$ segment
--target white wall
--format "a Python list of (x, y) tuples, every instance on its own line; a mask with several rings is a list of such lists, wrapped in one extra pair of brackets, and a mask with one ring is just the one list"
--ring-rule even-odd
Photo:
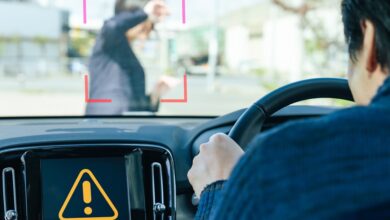
[(229, 27), (226, 32), (226, 39), (225, 50), (226, 60), (227, 64), (230, 68), (237, 69), (246, 61), (249, 59), (249, 30), (246, 28), (242, 26), (236, 26), (232, 27)]
[(277, 18), (267, 21), (264, 27), (263, 56), (266, 69), (277, 73), (288, 74), (290, 81), (295, 81), (302, 78), (304, 50), (304, 42), (300, 25), (299, 16), (291, 15)]

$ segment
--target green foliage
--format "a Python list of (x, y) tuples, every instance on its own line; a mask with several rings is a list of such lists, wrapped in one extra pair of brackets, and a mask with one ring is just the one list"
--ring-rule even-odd
[(96, 36), (93, 34), (86, 32), (81, 35), (76, 37), (72, 37), (70, 41), (71, 41), (70, 43), (72, 46), (81, 56), (86, 57), (90, 55), (91, 48), (92, 48), (95, 41)]
[(43, 45), (47, 43), (48, 43), (49, 39), (49, 38), (41, 36), (37, 36), (39, 37), (36, 37), (32, 40), (39, 44)]
[[(190, 29), (190, 30), (180, 33), (178, 37), (179, 44), (190, 44), (194, 50), (190, 52), (192, 52), (195, 54), (207, 54), (209, 49), (209, 45), (210, 39), (212, 35), (213, 28), (210, 24), (206, 26), (202, 26)], [(222, 52), (225, 44), (224, 31), (222, 28), (218, 28), (218, 42), (219, 50)]]
[(3, 55), (5, 48), (5, 46), (6, 42), (4, 40), (0, 39), (0, 56)]
[(287, 12), (294, 13), (301, 18), (301, 27), (304, 38), (304, 47), (306, 68), (304, 72), (313, 74), (313, 71), (320, 75), (326, 75), (332, 72), (343, 72), (345, 68), (346, 64), (344, 57), (340, 55), (345, 53), (345, 47), (342, 30), (341, 18), (337, 19), (340, 15), (340, 0), (303, 0), (299, 6), (292, 6), (289, 0), (273, 0), (276, 5)]

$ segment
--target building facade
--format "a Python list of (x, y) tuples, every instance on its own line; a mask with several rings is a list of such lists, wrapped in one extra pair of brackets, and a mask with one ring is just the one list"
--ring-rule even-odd
[(66, 68), (66, 56), (68, 41), (68, 12), (52, 7), (43, 7), (32, 0), (2, 0), (0, 3), (0, 74), (8, 76), (31, 75), (38, 75), (57, 74), (63, 72)]

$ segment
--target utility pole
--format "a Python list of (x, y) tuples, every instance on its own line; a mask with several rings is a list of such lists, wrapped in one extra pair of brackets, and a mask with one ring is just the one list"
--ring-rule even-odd
[(214, 91), (215, 89), (215, 77), (218, 70), (218, 56), (219, 52), (218, 43), (218, 12), (218, 1), (220, 0), (213, 0), (213, 17), (212, 28), (210, 36), (209, 49), (208, 69), (207, 80), (207, 84), (209, 91)]

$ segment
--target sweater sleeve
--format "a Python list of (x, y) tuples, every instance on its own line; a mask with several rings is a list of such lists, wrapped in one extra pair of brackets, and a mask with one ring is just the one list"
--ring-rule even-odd
[(108, 48), (115, 48), (116, 44), (120, 42), (119, 38), (120, 39), (125, 38), (125, 33), (130, 29), (145, 21), (147, 18), (147, 14), (141, 9), (138, 10), (130, 12), (123, 12), (113, 17), (107, 21), (106, 21), (102, 30), (102, 36), (104, 37), (105, 41), (105, 45), (104, 46)]
[(211, 213), (212, 215), (212, 210), (215, 210), (216, 204), (218, 203), (223, 186), (226, 181), (221, 180), (213, 183), (207, 186), (202, 192), (199, 204), (197, 214), (196, 212), (195, 220), (205, 220), (210, 219)]

